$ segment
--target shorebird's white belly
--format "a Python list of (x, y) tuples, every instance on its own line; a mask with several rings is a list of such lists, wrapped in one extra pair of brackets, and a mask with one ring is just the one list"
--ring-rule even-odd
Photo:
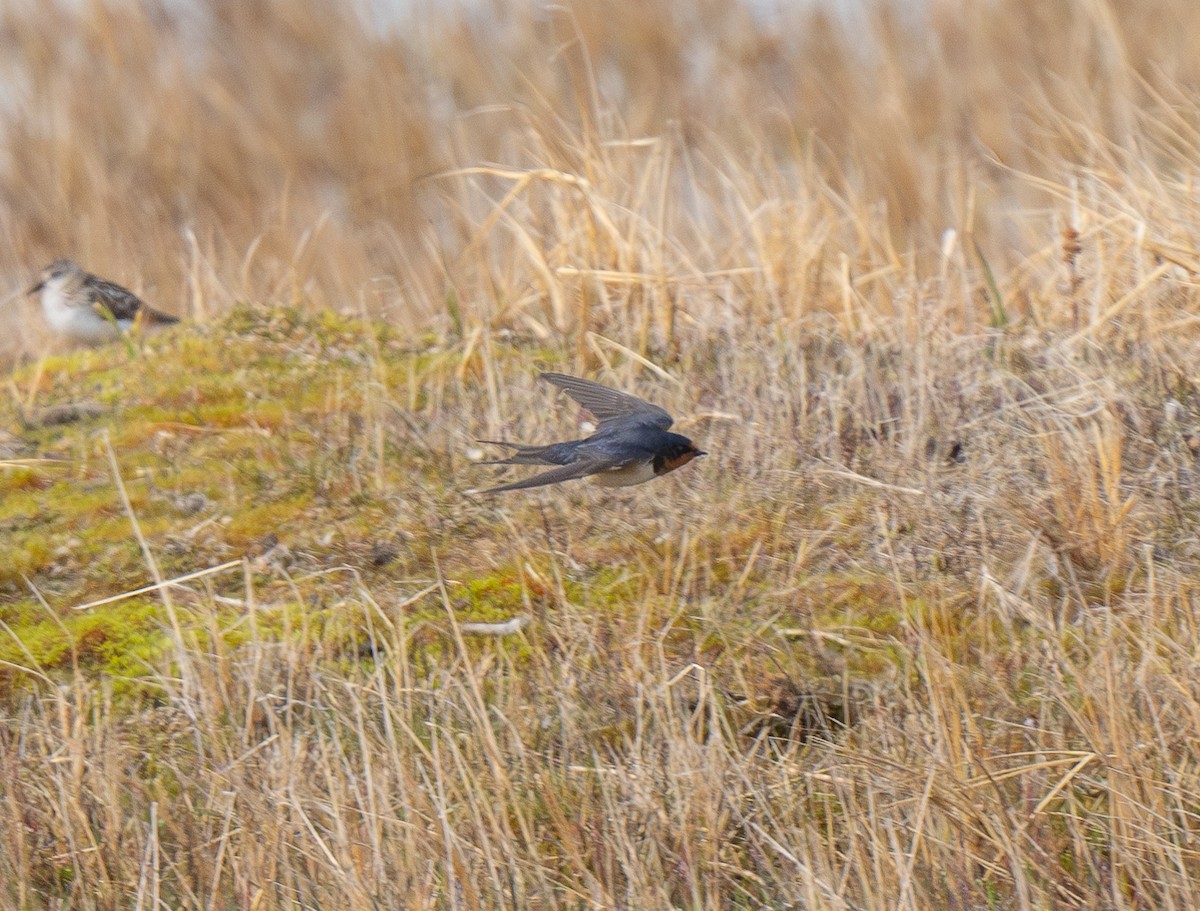
[[(103, 317), (88, 304), (76, 305), (67, 302), (65, 295), (58, 289), (47, 286), (41, 294), (44, 315), (49, 326), (56, 332), (80, 341), (96, 343), (108, 341), (117, 337), (117, 330), (113, 323)], [(131, 325), (130, 320), (118, 320), (117, 324), (122, 332), (128, 331)]]
[(631, 486), (654, 479), (655, 475), (652, 461), (648, 460), (616, 469), (601, 472), (589, 477), (594, 484), (609, 487)]

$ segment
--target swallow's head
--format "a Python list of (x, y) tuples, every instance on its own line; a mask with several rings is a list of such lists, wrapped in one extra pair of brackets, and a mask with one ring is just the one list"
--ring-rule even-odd
[(677, 434), (667, 434), (667, 442), (654, 457), (654, 471), (656, 475), (664, 474), (681, 467), (696, 458), (708, 454), (699, 449), (687, 438)]
[(43, 268), (39, 274), (39, 281), (25, 293), (29, 295), (40, 292), (47, 284), (56, 283), (64, 285), (83, 274), (81, 267), (72, 260), (64, 258), (59, 258)]

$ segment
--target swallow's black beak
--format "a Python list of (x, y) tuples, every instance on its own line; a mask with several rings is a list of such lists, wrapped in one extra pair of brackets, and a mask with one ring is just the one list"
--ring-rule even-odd
[(708, 455), (709, 454), (705, 451), (696, 450), (694, 457), (700, 457)]
[(27, 296), (34, 294), (42, 290), (46, 282), (42, 281), (27, 290), (26, 295)]

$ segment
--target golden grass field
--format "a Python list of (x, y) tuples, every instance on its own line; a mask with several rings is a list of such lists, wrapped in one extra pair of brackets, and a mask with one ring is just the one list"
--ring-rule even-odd
[[(723, 2), (424, 5), (388, 24), (351, 5), (309, 0), (11, 5), (0, 7), (0, 261), (6, 394), (0, 407), (0, 907), (19, 909), (1021, 909), (1188, 909), (1200, 903), (1200, 5), (1188, 0), (975, 0), (863, 6), (853, 16), (795, 6), (769, 16)], [(478, 464), (477, 439), (553, 440), (576, 436), (578, 409), (535, 377), (542, 369), (587, 375), (661, 403), (710, 456), (643, 487), (616, 491), (580, 483), (482, 498), (470, 490), (522, 476)], [(168, 331), (88, 350), (48, 338), (27, 288), (40, 265), (65, 254), (186, 320)]]

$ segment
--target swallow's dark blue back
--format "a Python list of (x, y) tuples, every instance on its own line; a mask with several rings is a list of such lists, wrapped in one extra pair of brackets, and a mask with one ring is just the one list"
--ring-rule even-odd
[(653, 421), (631, 418), (605, 426), (589, 437), (575, 444), (577, 448), (571, 460), (582, 458), (600, 458), (617, 463), (652, 459), (657, 455), (675, 448), (690, 446), (690, 441), (681, 435), (665, 431)]

